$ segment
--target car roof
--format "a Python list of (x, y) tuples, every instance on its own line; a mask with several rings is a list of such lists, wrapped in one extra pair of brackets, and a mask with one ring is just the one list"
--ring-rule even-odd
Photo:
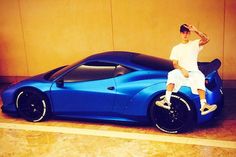
[(134, 52), (122, 51), (110, 51), (106, 52), (100, 53), (90, 56), (84, 60), (85, 62), (92, 61), (102, 61), (114, 63), (119, 64), (130, 67), (136, 69), (140, 69), (140, 70), (144, 69), (157, 70), (168, 70), (168, 71), (173, 69), (172, 62), (169, 60), (162, 58), (151, 56), (144, 54)]
[(139, 55), (139, 53), (132, 52), (122, 51), (110, 51), (106, 52), (100, 53), (87, 57), (89, 58), (86, 58), (86, 60), (105, 60), (115, 62), (121, 62), (119, 63), (126, 62), (130, 62), (133, 57), (137, 55)]
[(173, 65), (171, 61), (166, 59), (151, 56), (139, 53), (134, 52), (120, 51), (107, 51), (109, 52), (105, 52), (92, 55), (86, 58), (81, 61), (75, 63), (65, 67), (62, 69), (53, 74), (50, 78), (50, 80), (54, 80), (60, 76), (64, 73), (78, 66), (78, 65), (85, 64), (93, 62), (102, 62), (111, 63), (124, 66), (131, 68), (135, 70), (154, 70), (169, 71), (173, 69)]

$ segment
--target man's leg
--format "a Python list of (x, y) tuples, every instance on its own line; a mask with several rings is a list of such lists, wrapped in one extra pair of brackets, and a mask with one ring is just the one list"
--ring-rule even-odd
[(217, 105), (209, 105), (206, 100), (205, 95), (205, 91), (201, 89), (198, 89), (198, 93), (200, 98), (201, 108), (200, 110), (202, 115), (205, 115), (211, 112), (212, 112), (217, 109)]
[(170, 110), (171, 103), (170, 102), (171, 95), (173, 90), (175, 86), (175, 84), (171, 83), (170, 82), (167, 86), (165, 95), (164, 99), (160, 100), (161, 101), (156, 101), (155, 104), (160, 107)]
[(168, 103), (170, 103), (170, 100), (172, 92), (175, 86), (175, 84), (171, 83), (170, 82), (167, 86), (166, 93), (165, 94), (165, 98)]
[(175, 69), (168, 73), (168, 76), (167, 85), (165, 97), (166, 101), (170, 104), (170, 101), (171, 95), (174, 89), (176, 88), (176, 91), (178, 91), (182, 84), (185, 78), (182, 73), (179, 69)]
[(170, 82), (167, 86), (165, 95), (164, 99), (157, 101), (155, 103), (157, 106), (170, 110), (171, 103), (170, 102), (171, 95), (173, 90), (175, 86), (175, 84), (171, 83)]
[(193, 91), (193, 93), (198, 94), (200, 98), (200, 102), (201, 106), (200, 111), (201, 111), (201, 115), (205, 115), (215, 110), (216, 110), (217, 106), (215, 105), (209, 105), (206, 100), (206, 94), (205, 89), (206, 91), (205, 82), (205, 77), (203, 73), (199, 71), (193, 71), (195, 72), (190, 72), (190, 77), (189, 75), (191, 87)]
[(200, 100), (206, 100), (205, 97), (205, 91), (201, 89), (198, 89), (198, 93), (200, 98)]
[(183, 77), (184, 79), (184, 77), (179, 69), (175, 69), (175, 70), (170, 71), (168, 74), (167, 84), (166, 91), (164, 99), (160, 100), (161, 101), (157, 101), (154, 103), (158, 106), (169, 110), (171, 105), (170, 99), (171, 97), (172, 91), (173, 91), (175, 87), (177, 91), (180, 88), (182, 80)]

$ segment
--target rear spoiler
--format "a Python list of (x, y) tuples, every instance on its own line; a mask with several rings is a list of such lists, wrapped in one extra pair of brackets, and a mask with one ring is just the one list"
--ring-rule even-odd
[(221, 64), (221, 61), (219, 59), (215, 59), (210, 62), (198, 62), (198, 66), (200, 71), (206, 76), (211, 73), (211, 72), (216, 71), (220, 68)]

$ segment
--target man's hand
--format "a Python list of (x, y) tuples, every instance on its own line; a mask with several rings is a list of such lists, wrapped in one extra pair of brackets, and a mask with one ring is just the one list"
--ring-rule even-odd
[(192, 25), (189, 25), (185, 24), (187, 25), (183, 25), (190, 30), (192, 32), (197, 32), (198, 31), (196, 27)]
[(183, 67), (179, 66), (178, 61), (179, 60), (173, 60), (173, 66), (175, 69), (179, 69), (183, 75), (184, 77), (188, 78), (189, 76), (189, 72), (185, 69)]
[(199, 43), (199, 46), (202, 46), (208, 43), (209, 41), (209, 39), (207, 35), (203, 33), (198, 30), (197, 29), (196, 27), (192, 25), (186, 24), (187, 25), (183, 25), (191, 31), (191, 32), (195, 32), (201, 39)]
[(189, 77), (189, 73), (186, 69), (182, 68), (180, 69), (184, 77), (188, 78)]

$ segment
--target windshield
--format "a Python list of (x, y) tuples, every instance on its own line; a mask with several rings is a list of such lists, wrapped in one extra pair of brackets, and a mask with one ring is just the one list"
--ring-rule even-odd
[(45, 76), (44, 74), (44, 79), (47, 80), (49, 80), (52, 75), (58, 71), (66, 67), (67, 66), (62, 66), (60, 67), (59, 67), (55, 69), (51, 70), (48, 72), (46, 72)]
[(80, 63), (80, 61), (78, 61), (70, 65), (66, 66), (65, 66), (61, 69), (57, 71), (49, 77), (49, 80), (54, 80), (55, 79), (69, 69)]

